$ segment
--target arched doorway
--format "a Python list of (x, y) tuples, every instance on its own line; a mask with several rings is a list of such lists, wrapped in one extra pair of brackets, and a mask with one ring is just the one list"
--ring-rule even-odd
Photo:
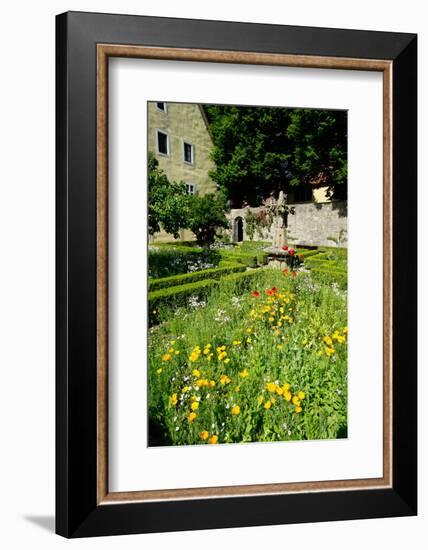
[(243, 240), (243, 221), (242, 217), (239, 216), (234, 219), (233, 236), (233, 241), (236, 242), (242, 242)]

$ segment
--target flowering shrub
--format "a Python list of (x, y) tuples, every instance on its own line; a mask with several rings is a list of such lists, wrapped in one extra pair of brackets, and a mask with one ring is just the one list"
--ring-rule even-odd
[(336, 438), (346, 436), (347, 416), (347, 357), (346, 294), (339, 289), (313, 281), (308, 274), (288, 277), (279, 271), (261, 270), (257, 277), (252, 278), (253, 288), (236, 297), (236, 287), (221, 280), (203, 307), (190, 308), (184, 319), (174, 316), (149, 336), (149, 408), (151, 445), (216, 444), (240, 442)]

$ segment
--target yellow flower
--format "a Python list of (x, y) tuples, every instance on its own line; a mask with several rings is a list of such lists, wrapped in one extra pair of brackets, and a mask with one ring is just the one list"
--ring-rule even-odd
[(251, 338), (247, 338), (246, 341), (248, 343), (252, 343), (252, 339)]
[(183, 394), (188, 392), (189, 391), (189, 387), (187, 386), (186, 386), (182, 388), (182, 392)]
[(325, 350), (326, 355), (329, 357), (335, 353), (335, 352), (334, 348), (330, 347), (326, 347)]
[(274, 321), (274, 317), (270, 316), (272, 317), (269, 317), (268, 320), (269, 322), (273, 322)]
[(259, 405), (261, 405), (263, 403), (264, 399), (265, 398), (261, 395), (260, 395), (257, 400)]
[(298, 396), (294, 395), (292, 399), (292, 403), (297, 406), (301, 405), (300, 404), (300, 401), (298, 397)]
[(207, 387), (209, 385), (209, 381), (206, 379), (198, 379), (196, 382), (197, 387), (201, 388), (202, 387)]
[(346, 336), (348, 333), (348, 328), (346, 325), (343, 330), (343, 332)]
[(174, 350), (172, 347), (168, 349), (168, 353), (173, 353), (174, 351)]
[(284, 349), (283, 348), (283, 345), (279, 344), (278, 346), (277, 344), (277, 349), (280, 350)]
[(252, 331), (252, 329), (251, 328), (247, 328), (246, 331), (249, 335)]
[(197, 378), (201, 377), (200, 376), (200, 371), (198, 369), (194, 369), (192, 372), (192, 375)]
[(169, 353), (167, 353), (162, 356), (162, 361), (166, 362), (170, 361), (172, 357), (171, 356)]
[(329, 347), (331, 347), (333, 342), (332, 341), (331, 337), (327, 336), (326, 335), (323, 339), (324, 343)]
[(216, 383), (214, 380), (210, 380), (209, 382), (209, 386), (211, 387), (215, 387)]
[(290, 387), (291, 387), (289, 383), (287, 383), (283, 385), (283, 388), (284, 392), (289, 391)]
[(162, 368), (158, 368), (156, 372), (159, 376), (162, 372)]
[(175, 350), (174, 353), (175, 355), (179, 355), (180, 353), (180, 351), (179, 350)]
[(233, 343), (233, 345), (237, 346), (241, 345), (241, 341), (239, 340), (234, 340)]
[(226, 358), (224, 361), (225, 364), (228, 364), (230, 362), (230, 358)]
[(189, 360), (192, 362), (196, 362), (198, 360), (199, 356), (200, 355), (192, 353), (191, 355), (190, 353)]
[(298, 394), (297, 393), (299, 399), (302, 400), (305, 398), (305, 393), (303, 391), (299, 391)]
[(191, 405), (191, 407), (192, 411), (196, 411), (198, 409), (199, 405), (198, 401), (194, 401)]
[(235, 387), (235, 392), (240, 392), (240, 386), (239, 385)]
[(266, 388), (270, 393), (274, 393), (276, 390), (277, 386), (274, 382), (270, 382), (266, 384)]
[(227, 352), (225, 351), (221, 351), (218, 355), (218, 359), (221, 361), (222, 360), (227, 356)]
[(208, 443), (211, 444), (217, 444), (218, 442), (218, 437), (217, 435), (213, 435), (209, 438)]
[(171, 397), (170, 395), (170, 404), (174, 405), (174, 407), (177, 403), (178, 402), (178, 398), (177, 393), (173, 393)]
[(242, 378), (245, 378), (249, 376), (249, 374), (247, 370), (245, 368), (243, 371), (239, 372), (239, 376)]
[(283, 395), (283, 388), (282, 388), (278, 386), (276, 389), (276, 393), (279, 395)]
[(269, 400), (265, 402), (264, 407), (267, 411), (268, 410), (270, 409), (272, 404), (270, 400)]
[(227, 375), (223, 374), (220, 378), (220, 383), (223, 385), (229, 384), (231, 381), (231, 380)]
[(300, 413), (302, 411), (302, 407), (300, 406), (296, 406), (295, 408), (295, 412), (298, 413)]
[(289, 391), (285, 391), (283, 395), (283, 396), (286, 401), (290, 401), (292, 396), (290, 392)]
[(240, 407), (237, 405), (236, 405), (232, 407), (231, 411), (232, 415), (239, 415), (240, 411)]
[(208, 439), (209, 435), (208, 431), (204, 430), (199, 433), (199, 436), (201, 440), (206, 440)]
[(189, 423), (192, 423), (197, 417), (196, 413), (195, 412), (191, 412), (190, 414), (189, 412), (188, 418), (187, 416)]

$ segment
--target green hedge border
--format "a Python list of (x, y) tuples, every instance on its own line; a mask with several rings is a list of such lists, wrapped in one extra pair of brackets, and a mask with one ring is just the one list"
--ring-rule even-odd
[(246, 266), (238, 263), (230, 263), (224, 262), (222, 266), (217, 267), (184, 274), (154, 279), (149, 279), (148, 285), (150, 292), (170, 287), (188, 284), (208, 279), (218, 279), (231, 273), (246, 271)]
[(256, 270), (247, 271), (239, 273), (234, 273), (226, 276), (222, 278), (222, 283), (224, 282), (233, 284), (240, 290), (248, 290), (253, 282), (264, 270), (258, 269), (254, 269)]
[(206, 297), (215, 286), (219, 284), (217, 280), (211, 279), (207, 279), (188, 284), (170, 287), (148, 292), (149, 316), (149, 326), (155, 324), (159, 317), (160, 310), (164, 308), (173, 309), (187, 305), (187, 301), (190, 296), (195, 296), (199, 298)]
[(331, 282), (336, 282), (341, 289), (347, 288), (348, 280), (348, 276), (347, 272), (337, 270), (329, 269), (323, 269), (313, 268), (310, 272), (315, 278), (320, 277), (328, 280)]

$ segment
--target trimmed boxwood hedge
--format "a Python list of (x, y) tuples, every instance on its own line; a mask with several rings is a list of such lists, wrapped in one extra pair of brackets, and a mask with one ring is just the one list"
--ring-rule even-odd
[(201, 298), (206, 297), (211, 290), (218, 284), (218, 281), (213, 279), (205, 279), (207, 280), (198, 281), (188, 284), (170, 287), (148, 292), (149, 314), (149, 324), (150, 326), (156, 323), (158, 319), (160, 310), (165, 308), (172, 309), (187, 305), (187, 301), (189, 297), (194, 296)]
[(321, 278), (330, 282), (335, 282), (342, 288), (347, 288), (348, 278), (347, 272), (331, 269), (322, 268), (318, 269), (319, 268), (313, 268), (310, 273), (317, 278), (317, 277)]
[(165, 288), (192, 283), (208, 279), (218, 279), (228, 274), (232, 273), (245, 271), (247, 269), (244, 265), (236, 263), (230, 263), (224, 262), (222, 266), (194, 272), (178, 275), (155, 279), (149, 279), (148, 286), (149, 284), (149, 291), (153, 291)]
[(240, 290), (248, 290), (253, 285), (255, 280), (259, 275), (263, 271), (259, 269), (254, 269), (256, 270), (247, 271), (239, 273), (234, 273), (226, 276), (222, 278), (222, 282), (228, 282), (233, 284)]
[(257, 267), (259, 264), (264, 266), (267, 262), (267, 254), (263, 253), (254, 254), (252, 253), (241, 253), (229, 252), (221, 250), (220, 253), (223, 259), (229, 261), (238, 262), (243, 264), (249, 267)]
[(322, 250), (318, 249), (312, 250), (314, 249), (296, 249), (296, 253), (299, 257), (302, 256), (304, 261), (308, 258), (320, 255), (325, 252)]

